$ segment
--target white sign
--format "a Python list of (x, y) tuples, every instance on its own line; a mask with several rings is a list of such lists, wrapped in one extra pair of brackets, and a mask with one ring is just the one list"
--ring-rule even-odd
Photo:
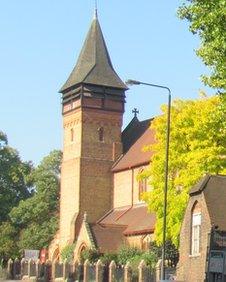
[(25, 249), (27, 250), (24, 250), (25, 259), (27, 260), (31, 259), (35, 260), (39, 259), (39, 250), (31, 250)]

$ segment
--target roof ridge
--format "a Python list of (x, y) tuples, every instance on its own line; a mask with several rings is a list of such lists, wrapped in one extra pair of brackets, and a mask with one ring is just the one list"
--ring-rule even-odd
[(102, 224), (100, 222), (110, 214), (114, 209), (113, 207), (112, 209), (111, 209), (105, 214), (95, 223), (100, 224)]
[(151, 117), (151, 118), (140, 121), (138, 122), (143, 123), (148, 122), (154, 120), (155, 118), (156, 117)]
[(122, 134), (129, 130), (129, 129), (133, 124), (134, 122), (138, 122), (139, 123), (140, 122), (138, 118), (134, 116), (131, 120), (127, 125), (123, 131)]
[(192, 195), (197, 194), (203, 191), (205, 188), (211, 177), (211, 175), (207, 174), (199, 180), (198, 183), (195, 184), (190, 190), (189, 195)]
[(91, 229), (91, 227), (89, 223), (85, 221), (85, 224), (89, 238), (91, 242), (91, 245), (96, 248), (97, 246), (97, 244), (93, 233)]

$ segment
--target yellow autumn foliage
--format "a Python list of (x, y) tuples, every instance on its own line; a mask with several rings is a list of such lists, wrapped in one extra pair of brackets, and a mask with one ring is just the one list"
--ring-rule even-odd
[[(169, 154), (169, 182), (168, 195), (167, 218), (167, 238), (171, 240), (176, 246), (178, 243), (180, 229), (184, 213), (189, 196), (189, 189), (201, 178), (206, 174), (226, 174), (226, 97), (218, 95), (210, 97), (203, 97), (196, 100), (177, 100), (172, 103), (171, 120), (170, 145)], [(144, 194), (143, 198), (147, 203), (150, 211), (155, 212), (157, 216), (157, 222), (155, 230), (155, 236), (157, 243), (161, 244), (162, 238), (163, 214), (164, 167), (165, 161), (166, 120), (167, 112), (166, 105), (162, 107), (163, 114), (155, 119), (151, 126), (155, 129), (156, 135), (157, 143), (147, 148), (155, 152), (150, 164), (145, 174), (149, 182), (152, 187), (152, 191)]]

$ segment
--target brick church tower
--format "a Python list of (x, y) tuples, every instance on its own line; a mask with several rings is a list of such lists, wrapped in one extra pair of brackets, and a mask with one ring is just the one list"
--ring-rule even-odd
[(97, 16), (95, 15), (90, 28), (76, 65), (70, 75), (68, 79), (61, 89), (62, 97), (62, 109), (64, 134), (63, 159), (61, 173), (60, 221), (60, 231), (59, 236), (60, 242), (60, 249), (67, 244), (71, 243), (76, 239), (84, 214), (87, 213), (87, 221), (92, 224), (99, 219), (108, 211), (112, 208), (113, 180), (111, 169), (114, 162), (122, 153), (121, 134), (122, 118), (124, 110), (125, 96), (126, 86), (118, 76), (114, 70), (110, 59)]

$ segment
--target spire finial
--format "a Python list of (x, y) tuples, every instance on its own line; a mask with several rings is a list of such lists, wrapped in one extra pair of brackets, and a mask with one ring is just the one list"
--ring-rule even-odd
[(97, 0), (95, 0), (95, 8), (94, 15), (94, 19), (97, 19), (98, 18), (97, 5)]
[(134, 117), (137, 117), (137, 114), (139, 114), (139, 110), (136, 108), (135, 107), (132, 111), (133, 114), (134, 112)]

